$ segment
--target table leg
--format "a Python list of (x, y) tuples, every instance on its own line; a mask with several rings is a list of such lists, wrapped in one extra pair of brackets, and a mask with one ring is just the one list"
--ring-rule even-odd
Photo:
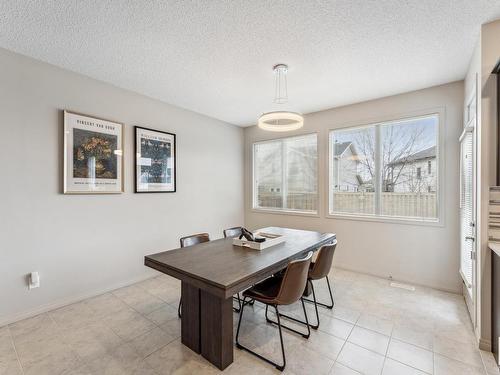
[(197, 353), (201, 353), (200, 319), (200, 289), (182, 281), (181, 288), (182, 307), (181, 332), (181, 339), (182, 343)]
[(201, 353), (204, 357), (221, 370), (223, 370), (233, 362), (233, 310), (232, 297), (226, 299), (222, 299), (202, 290), (200, 291), (201, 313)]

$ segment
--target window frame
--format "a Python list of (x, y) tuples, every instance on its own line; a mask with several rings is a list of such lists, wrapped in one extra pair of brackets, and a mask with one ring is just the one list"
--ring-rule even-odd
[[(258, 213), (264, 213), (285, 215), (289, 215), (313, 217), (320, 217), (321, 203), (321, 189), (319, 177), (320, 165), (320, 134), (317, 132), (308, 132), (301, 134), (294, 134), (294, 135), (269, 138), (262, 140), (256, 140), (250, 144), (250, 150), (252, 163), (251, 198), (251, 211)], [(258, 207), (256, 203), (258, 201), (258, 197), (256, 193), (256, 175), (255, 146), (258, 144), (262, 144), (296, 138), (306, 137), (312, 135), (316, 136), (316, 146), (317, 150), (316, 165), (317, 205), (316, 211), (308, 211), (302, 210)], [(287, 190), (282, 188), (282, 192)]]
[[(377, 118), (359, 122), (352, 122), (343, 124), (337, 127), (329, 128), (326, 130), (328, 147), (326, 166), (326, 185), (325, 193), (326, 211), (325, 218), (387, 223), (445, 227), (445, 197), (442, 193), (445, 189), (445, 170), (444, 133), (445, 135), (444, 125), (446, 122), (446, 112), (445, 107), (437, 107), (430, 109), (411, 112), (403, 114)], [(380, 124), (385, 124), (407, 120), (429, 117), (436, 116), (438, 121), (436, 138), (437, 154), (437, 161), (436, 165), (437, 173), (437, 187), (436, 191), (437, 199), (437, 218), (430, 219), (413, 217), (399, 216), (374, 215), (342, 213), (334, 213), (331, 208), (332, 170), (332, 150), (331, 133), (335, 131), (374, 126)]]

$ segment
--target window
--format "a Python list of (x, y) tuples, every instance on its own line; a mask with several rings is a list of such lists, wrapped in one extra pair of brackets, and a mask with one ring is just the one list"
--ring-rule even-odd
[[(438, 221), (438, 175), (437, 170), (439, 153), (438, 148), (438, 132), (439, 118), (437, 114), (427, 116), (375, 124), (331, 131), (329, 153), (330, 164), (329, 211), (331, 215), (349, 215), (416, 219)], [(428, 174), (421, 173), (427, 168)]]
[(317, 134), (300, 136), (256, 143), (253, 146), (254, 176), (253, 207), (259, 209), (265, 209), (316, 213), (318, 208), (317, 177)]

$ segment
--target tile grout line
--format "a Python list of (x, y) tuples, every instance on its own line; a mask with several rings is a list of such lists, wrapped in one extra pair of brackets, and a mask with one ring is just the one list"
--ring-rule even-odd
[(384, 359), (382, 366), (381, 372), (382, 374), (385, 367), (386, 362), (388, 357), (387, 358), (388, 351), (392, 341), (393, 337), (394, 328), (395, 324), (393, 324), (391, 330), (391, 332), (389, 337), (389, 341), (385, 352)]
[(9, 333), (9, 336), (15, 352), (17, 361), (18, 361), (19, 365), (21, 368), (22, 374), (25, 374), (24, 368), (19, 357), (19, 356), (14, 339), (12, 335), (12, 333), (10, 329), (10, 325), (8, 325), (6, 326)]

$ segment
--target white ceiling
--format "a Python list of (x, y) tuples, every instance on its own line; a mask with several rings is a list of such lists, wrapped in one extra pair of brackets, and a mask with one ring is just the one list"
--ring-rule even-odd
[(500, 0), (344, 0), (340, 1), (310, 0), (197, 0), (158, 1), (48, 0), (0, 0), (0, 46), (73, 71), (191, 110), (242, 126), (253, 125), (260, 113), (278, 109), (272, 102), (274, 91), (272, 65), (284, 62), (290, 65), (288, 81), (290, 102), (284, 108), (306, 113), (450, 82), (464, 78), (482, 24), (500, 17)]

